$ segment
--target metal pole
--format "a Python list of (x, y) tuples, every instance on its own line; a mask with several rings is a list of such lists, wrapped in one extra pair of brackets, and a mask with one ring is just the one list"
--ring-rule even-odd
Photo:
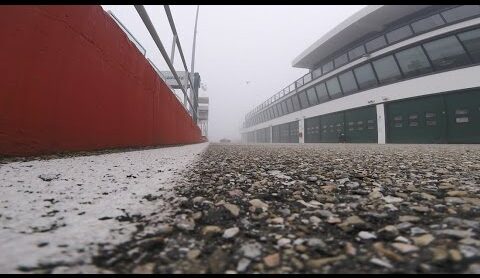
[(174, 62), (174, 56), (175, 52), (176, 40), (177, 36), (175, 35), (173, 36), (172, 45), (171, 54), (170, 58), (172, 65)]
[[(192, 50), (192, 54), (191, 71), (193, 75), (195, 73), (194, 69), (195, 55), (196, 37), (197, 31), (197, 26), (199, 10), (199, 5), (197, 5), (196, 16), (194, 30), (194, 34)], [(194, 91), (193, 84), (190, 88), (190, 99), (193, 99), (193, 89)], [(193, 118), (195, 119), (197, 115)], [(196, 108), (195, 110), (197, 110)], [(193, 111), (192, 113), (194, 113)], [(195, 105), (196, 107), (196, 104)]]

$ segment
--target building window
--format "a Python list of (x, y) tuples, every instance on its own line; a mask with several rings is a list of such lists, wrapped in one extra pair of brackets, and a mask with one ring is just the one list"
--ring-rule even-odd
[(278, 108), (277, 105), (273, 105), (272, 107), (273, 113), (273, 117), (276, 118), (279, 116)]
[(408, 118), (409, 126), (413, 127), (417, 127), (418, 125), (418, 115), (416, 114), (410, 114)]
[(368, 120), (367, 123), (367, 129), (370, 129), (371, 130), (376, 128), (376, 124), (375, 126), (376, 121), (374, 120)]
[(310, 106), (309, 105), (307, 98), (306, 92), (305, 90), (301, 92), (298, 95), (302, 109), (304, 109)]
[(388, 56), (375, 61), (373, 61), (373, 65), (378, 77), (380, 83), (388, 83), (401, 79), (401, 74), (399, 69), (392, 55)]
[(334, 99), (342, 96), (342, 94), (339, 82), (338, 81), (337, 77), (334, 77), (326, 81), (327, 88), (331, 98)]
[(372, 52), (383, 47), (387, 45), (386, 41), (384, 36), (380, 36), (370, 41), (365, 44), (367, 52)]
[(430, 64), (423, 50), (420, 46), (417, 46), (412, 48), (401, 51), (395, 54), (396, 57), (402, 71), (406, 77), (411, 77), (430, 72), (432, 71)]
[(322, 66), (322, 70), (324, 74), (325, 74), (331, 71), (332, 69), (333, 71), (333, 61), (331, 61)]
[(318, 104), (319, 103), (317, 97), (314, 87), (310, 87), (310, 88), (306, 90), (306, 92), (308, 99), (309, 103), (313, 106)]
[(408, 25), (401, 27), (386, 34), (387, 39), (390, 44), (404, 39), (412, 35), (413, 34), (411, 30), (409, 25)]
[(278, 103), (277, 105), (276, 103), (276, 107), (278, 112), (278, 117), (283, 115), (284, 114), (282, 108), (281, 103)]
[(351, 61), (359, 57), (360, 57), (365, 54), (365, 49), (363, 44), (349, 51), (348, 54), (350, 61)]
[(350, 131), (354, 131), (354, 122), (348, 122), (348, 130)]
[(355, 78), (352, 71), (349, 71), (339, 75), (339, 78), (344, 95), (352, 94), (354, 92), (358, 90), (357, 84), (356, 83)]
[(287, 111), (288, 113), (292, 113), (293, 111), (293, 106), (291, 98), (286, 99), (285, 101), (287, 105)]
[(370, 88), (377, 85), (377, 81), (371, 65), (372, 64), (368, 63), (354, 69), (354, 73), (358, 83), (358, 85), (361, 90), (365, 89)]
[(321, 83), (317, 85), (316, 86), (315, 88), (316, 90), (319, 102), (320, 103), (321, 103), (325, 102), (329, 100), (329, 98), (326, 87), (325, 83)]
[(451, 36), (423, 44), (434, 67), (439, 70), (451, 68), (467, 64), (469, 61), (468, 57), (460, 43), (454, 36)]
[(480, 62), (480, 29), (477, 29), (462, 33), (458, 35), (459, 38), (463, 43), (465, 47), (474, 61), (475, 62)]
[(415, 33), (422, 33), (438, 27), (444, 25), (444, 21), (443, 20), (439, 14), (434, 15), (424, 19), (419, 20), (411, 24), (412, 28)]
[(426, 112), (425, 115), (426, 122), (426, 126), (436, 126), (437, 124), (436, 117), (436, 113), (428, 112)]
[(480, 6), (478, 5), (465, 5), (459, 7), (448, 10), (441, 13), (442, 15), (448, 23), (451, 23), (457, 21), (474, 16), (480, 14)]
[(348, 63), (348, 58), (346, 53), (342, 55), (341, 56), (334, 59), (335, 68), (337, 68)]
[(291, 97), (291, 98), (293, 102), (293, 107), (294, 111), (297, 111), (301, 109), (300, 107), (299, 98), (298, 100), (298, 95), (296, 94)]
[(312, 72), (313, 78), (314, 79), (315, 79), (321, 76), (322, 75), (322, 71), (321, 67), (320, 67), (316, 69)]

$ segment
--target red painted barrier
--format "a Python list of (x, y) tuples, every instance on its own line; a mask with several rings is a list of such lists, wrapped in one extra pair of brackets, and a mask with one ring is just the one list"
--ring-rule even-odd
[(0, 14), (0, 155), (36, 155), (68, 151), (95, 150), (113, 148), (195, 143), (201, 141), (201, 131), (148, 62), (111, 18), (100, 6), (1, 6)]

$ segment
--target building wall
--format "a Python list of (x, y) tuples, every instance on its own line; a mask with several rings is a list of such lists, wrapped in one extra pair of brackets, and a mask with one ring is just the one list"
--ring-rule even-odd
[(0, 155), (34, 155), (68, 151), (95, 150), (109, 148), (138, 147), (158, 145), (195, 143), (200, 141), (201, 131), (148, 62), (111, 18), (100, 6), (3, 6), (0, 10), (0, 73), (2, 77), (0, 84)]

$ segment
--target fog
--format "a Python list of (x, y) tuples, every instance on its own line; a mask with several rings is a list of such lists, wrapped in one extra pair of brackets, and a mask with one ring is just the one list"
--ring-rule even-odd
[[(205, 95), (210, 97), (209, 116), (209, 130), (208, 134), (210, 141), (217, 141), (225, 137), (234, 141), (240, 139), (240, 129), (246, 113), (309, 71), (291, 67), (292, 60), (323, 35), (364, 6), (350, 5), (328, 6), (217, 6), (201, 5), (199, 13), (195, 65), (195, 71), (200, 73), (202, 81), (206, 86), (206, 91), (200, 90), (200, 96)], [(133, 6), (115, 5), (103, 5), (104, 10), (111, 10), (138, 40), (147, 51), (146, 56), (151, 59), (160, 70), (169, 70), (154, 42)], [(170, 6), (188, 66), (190, 68), (196, 6), (191, 5), (179, 6)], [(168, 53), (170, 53), (172, 42), (172, 35), (163, 6), (145, 6)], [(174, 61), (176, 70), (184, 70), (177, 50)]]

